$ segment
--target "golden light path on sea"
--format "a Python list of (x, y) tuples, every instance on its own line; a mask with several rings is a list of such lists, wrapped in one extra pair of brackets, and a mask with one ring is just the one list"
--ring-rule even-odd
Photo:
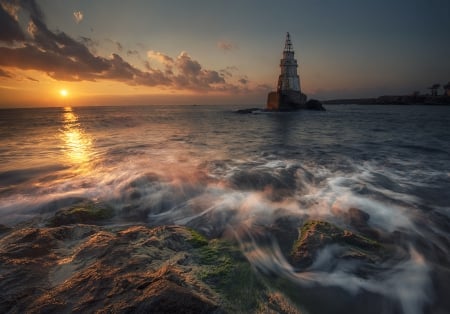
[(64, 143), (63, 148), (65, 154), (69, 159), (72, 162), (76, 164), (83, 165), (81, 164), (87, 165), (90, 159), (92, 144), (92, 137), (87, 134), (82, 128), (78, 120), (78, 116), (74, 113), (71, 107), (64, 107), (63, 120), (64, 125), (62, 131), (62, 138)]

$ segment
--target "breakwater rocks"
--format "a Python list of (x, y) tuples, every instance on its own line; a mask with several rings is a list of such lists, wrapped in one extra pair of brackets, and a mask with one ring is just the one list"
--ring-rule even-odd
[(313, 99), (311, 99), (300, 105), (284, 106), (280, 108), (276, 109), (268, 109), (254, 108), (240, 109), (235, 111), (235, 113), (244, 114), (248, 114), (264, 112), (293, 112), (303, 110), (326, 111), (326, 109), (325, 109), (320, 101)]

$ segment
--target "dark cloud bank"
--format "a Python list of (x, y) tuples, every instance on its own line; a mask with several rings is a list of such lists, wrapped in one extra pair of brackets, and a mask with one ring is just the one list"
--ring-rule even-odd
[[(146, 71), (142, 71), (129, 63), (118, 54), (114, 53), (108, 58), (95, 55), (88, 47), (92, 39), (86, 38), (76, 40), (63, 32), (49, 30), (45, 22), (45, 18), (38, 4), (33, 0), (1, 0), (0, 5), (0, 67), (14, 67), (26, 70), (40, 70), (56, 80), (73, 81), (83, 81), (112, 80), (123, 82), (132, 85), (155, 86), (163, 86), (171, 88), (195, 90), (228, 91), (236, 92), (243, 90), (243, 86), (234, 85), (226, 81), (225, 76), (221, 71), (209, 70), (205, 69), (187, 53), (183, 51), (176, 59), (160, 54), (168, 59), (163, 63), (166, 67), (165, 71), (153, 68), (146, 61), (145, 65)], [(20, 21), (18, 12), (22, 12), (29, 17), (28, 21)], [(0, 68), (0, 76), (7, 76), (6, 72)]]

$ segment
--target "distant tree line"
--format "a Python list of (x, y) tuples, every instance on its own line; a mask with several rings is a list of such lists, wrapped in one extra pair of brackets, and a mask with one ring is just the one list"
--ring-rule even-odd
[[(434, 84), (428, 88), (431, 92), (431, 96), (438, 96), (441, 85), (437, 83), (435, 84)], [(442, 86), (444, 90), (443, 96), (450, 96), (450, 82), (446, 83), (448, 84)], [(412, 94), (415, 96), (419, 96), (420, 93), (416, 91)]]

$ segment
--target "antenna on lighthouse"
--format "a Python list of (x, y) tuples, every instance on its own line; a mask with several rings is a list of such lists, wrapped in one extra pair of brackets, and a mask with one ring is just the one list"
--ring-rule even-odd
[(288, 31), (286, 35), (285, 46), (284, 50), (285, 52), (289, 52), (293, 51), (292, 41), (291, 43), (291, 41), (289, 32)]

